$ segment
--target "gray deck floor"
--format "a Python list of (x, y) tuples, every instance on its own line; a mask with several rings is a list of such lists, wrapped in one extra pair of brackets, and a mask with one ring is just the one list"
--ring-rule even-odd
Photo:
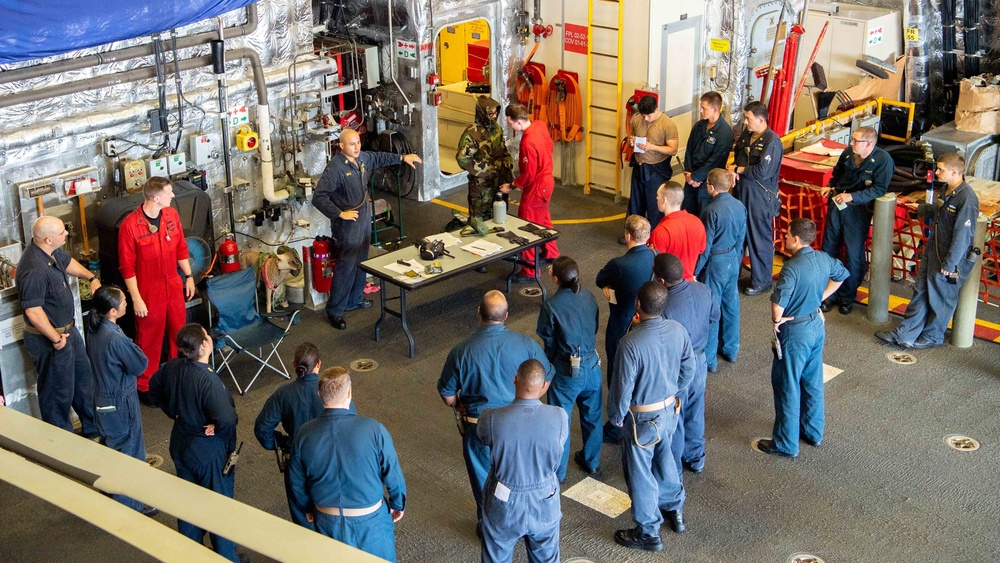
[[(792, 553), (809, 552), (829, 562), (890, 561), (985, 561), (1000, 556), (1000, 478), (997, 443), (1000, 436), (1000, 362), (997, 344), (979, 341), (968, 351), (949, 346), (915, 353), (916, 365), (896, 366), (885, 357), (890, 350), (871, 337), (879, 327), (866, 322), (860, 305), (851, 316), (829, 314), (825, 363), (844, 371), (826, 384), (827, 430), (822, 449), (804, 448), (797, 460), (776, 459), (750, 450), (751, 439), (769, 435), (774, 415), (770, 383), (769, 312), (768, 297), (742, 298), (742, 343), (737, 364), (720, 363), (719, 373), (709, 375), (707, 395), (707, 469), (700, 475), (685, 474), (687, 534), (663, 532), (666, 548), (662, 555), (623, 550), (612, 541), (614, 529), (632, 526), (628, 512), (614, 519), (563, 496), (562, 557), (599, 561), (785, 562)], [(394, 438), (407, 482), (408, 502), (405, 517), (396, 528), (400, 561), (479, 561), (479, 545), (474, 531), (475, 511), (451, 411), (441, 403), (434, 386), (448, 350), (476, 327), (475, 310), (482, 292), (500, 287), (511, 266), (495, 263), (486, 274), (471, 273), (410, 295), (411, 321), (417, 340), (417, 358), (409, 359), (398, 321), (391, 318), (379, 344), (372, 337), (377, 308), (348, 314), (348, 331), (333, 331), (322, 314), (309, 312), (282, 349), (287, 359), (299, 342), (310, 340), (320, 345), (326, 367), (368, 357), (380, 363), (377, 371), (352, 375), (357, 410), (384, 423)], [(0, 482), (0, 561), (143, 561), (146, 556), (71, 515)], [(256, 444), (251, 426), (264, 401), (284, 380), (264, 374), (248, 395), (234, 397), (240, 417), (239, 439), (245, 441), (236, 483), (236, 499), (287, 518), (284, 490), (271, 455)], [(582, 277), (589, 285), (604, 262), (624, 251), (616, 242), (621, 230), (621, 220), (561, 226), (560, 250), (580, 262)], [(555, 220), (612, 216), (625, 210), (603, 195), (583, 196), (579, 189), (557, 188), (552, 205)], [(446, 223), (451, 211), (434, 203), (405, 203), (409, 240), (438, 230)], [(168, 453), (169, 420), (157, 410), (143, 408), (148, 451), (166, 457), (163, 470), (172, 471)], [(533, 335), (539, 299), (510, 294), (510, 328)], [(625, 491), (617, 446), (605, 445), (602, 454), (603, 483)], [(968, 434), (983, 444), (973, 453), (953, 452), (942, 440), (947, 434)], [(585, 478), (571, 461), (565, 489)], [(464, 192), (443, 198), (464, 206)], [(573, 448), (579, 447), (579, 426), (573, 422)], [(174, 519), (161, 514), (156, 520), (173, 527)], [(603, 327), (597, 345), (603, 355)], [(527, 560), (519, 547), (515, 561)], [(995, 307), (982, 314), (995, 317)]]

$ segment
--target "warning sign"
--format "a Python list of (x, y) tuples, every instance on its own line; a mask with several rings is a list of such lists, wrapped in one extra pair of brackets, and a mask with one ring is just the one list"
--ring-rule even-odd
[(564, 50), (568, 52), (587, 54), (588, 50), (589, 35), (587, 26), (566, 23), (564, 29)]
[(729, 40), (713, 38), (710, 41), (710, 50), (715, 52), (726, 53), (730, 51), (731, 45)]

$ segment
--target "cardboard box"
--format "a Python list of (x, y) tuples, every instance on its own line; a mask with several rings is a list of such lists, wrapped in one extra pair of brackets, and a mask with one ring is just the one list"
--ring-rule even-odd
[(970, 79), (963, 79), (960, 84), (960, 89), (958, 102), (956, 108), (956, 112), (986, 112), (996, 110), (1000, 110), (1000, 86), (993, 85), (981, 86), (975, 86)]
[(956, 117), (955, 121), (956, 129), (962, 131), (995, 135), (1000, 134), (1000, 110), (993, 110), (991, 111), (972, 112), (970, 111), (956, 111)]

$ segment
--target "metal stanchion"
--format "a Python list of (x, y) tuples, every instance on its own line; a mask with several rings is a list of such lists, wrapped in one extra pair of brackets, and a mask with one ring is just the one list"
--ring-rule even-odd
[(875, 206), (873, 219), (871, 253), (869, 272), (869, 293), (866, 317), (872, 323), (884, 323), (888, 321), (893, 237), (896, 202), (896, 194), (888, 193), (875, 200)]
[[(976, 263), (959, 292), (958, 301), (952, 324), (951, 344), (956, 347), (963, 348), (971, 347), (973, 343), (977, 309), (983, 259), (980, 251)], [(977, 221), (973, 244), (975, 248), (981, 250), (984, 246), (988, 221), (987, 217), (979, 213)]]

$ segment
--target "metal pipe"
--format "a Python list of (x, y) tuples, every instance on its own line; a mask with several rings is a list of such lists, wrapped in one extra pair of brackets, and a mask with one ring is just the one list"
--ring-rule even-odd
[(869, 321), (875, 323), (884, 323), (888, 321), (893, 238), (896, 203), (896, 194), (888, 193), (876, 199), (873, 220), (871, 254), (869, 270), (869, 293), (866, 316)]
[(179, 150), (184, 125), (183, 116), (183, 93), (178, 63), (177, 35), (176, 30), (171, 30), (172, 59), (174, 70), (174, 77), (175, 85), (178, 123), (177, 130), (178, 131), (176, 143), (174, 149), (174, 153)]
[(395, 48), (395, 42), (393, 32), (393, 24), (392, 20), (393, 16), (393, 0), (387, 1), (387, 7), (390, 54), (389, 60), (390, 66), (390, 76), (393, 83), (404, 99), (406, 105), (404, 108), (404, 113), (408, 118), (408, 125), (412, 125), (411, 102), (405, 92), (401, 87), (396, 79), (395, 62), (396, 57), (393, 52)]
[[(25, 103), (102, 88), (145, 79), (155, 78), (156, 74), (155, 66), (144, 66), (121, 72), (53, 86), (0, 97), (0, 108), (9, 107)], [(257, 87), (258, 100), (267, 104), (267, 94), (259, 55), (250, 48), (241, 48), (229, 51), (230, 56), (239, 59), (246, 59), (251, 63), (254, 81)], [(206, 66), (212, 63), (212, 57), (207, 55), (181, 60), (176, 67), (183, 71)]]
[[(111, 51), (8, 70), (0, 73), (0, 84), (25, 80), (112, 63), (118, 61), (153, 55), (154, 48), (152, 43)], [(249, 4), (247, 8), (247, 23), (225, 28), (225, 39), (231, 39), (252, 34), (258, 28), (258, 13), (256, 4)], [(182, 49), (203, 44), (219, 35), (215, 30), (182, 37), (177, 40), (177, 48)]]
[[(153, 102), (148, 100), (111, 109), (102, 109), (97, 113), (71, 115), (57, 121), (42, 122), (7, 132), (0, 137), (0, 151), (10, 151), (64, 137), (70, 134), (103, 130), (134, 123), (138, 120), (143, 119), (154, 106)], [(259, 84), (268, 83), (272, 88), (287, 85), (287, 77), (284, 70), (274, 70), (265, 75), (260, 72), (254, 72), (253, 80), (238, 78), (229, 84), (229, 91), (235, 95), (249, 95), (256, 86), (260, 96)], [(217, 93), (214, 87), (208, 88), (203, 87), (187, 92), (186, 96), (195, 105), (204, 105), (216, 99)], [(328, 64), (313, 64), (299, 73), (299, 79), (311, 79), (328, 72)], [(253, 67), (253, 59), (247, 55), (247, 59)], [(235, 49), (231, 54), (241, 52)]]
[(224, 33), (222, 29), (220, 16), (219, 39), (211, 41), (212, 60), (213, 70), (217, 79), (220, 126), (222, 137), (222, 152), (225, 175), (225, 181), (224, 192), (227, 198), (229, 217), (229, 232), (235, 233), (235, 213), (233, 177), (232, 173), (230, 127), (229, 123), (227, 81), (225, 70), (225, 50)]
[(977, 252), (977, 262), (963, 284), (959, 292), (958, 301), (952, 322), (951, 345), (960, 348), (970, 348), (973, 344), (982, 266), (982, 249), (985, 243), (988, 218), (979, 213), (977, 220), (973, 246)]

